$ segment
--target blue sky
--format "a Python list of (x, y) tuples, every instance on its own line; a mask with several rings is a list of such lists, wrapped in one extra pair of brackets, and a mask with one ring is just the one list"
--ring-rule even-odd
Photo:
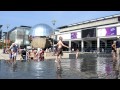
[(2, 29), (3, 31), (7, 31), (6, 25), (10, 25), (8, 30), (12, 29), (12, 28), (21, 26), (22, 25), (29, 26), (33, 26), (37, 24), (43, 23), (47, 24), (52, 27), (53, 27), (52, 22), (52, 20), (56, 20), (56, 23), (54, 28), (56, 28), (62, 26), (71, 24), (84, 21), (98, 18), (107, 16), (116, 14), (120, 14), (120, 11), (0, 11), (0, 25), (3, 25)]

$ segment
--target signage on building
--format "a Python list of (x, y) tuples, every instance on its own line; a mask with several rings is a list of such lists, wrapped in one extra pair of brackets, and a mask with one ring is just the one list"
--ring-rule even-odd
[(116, 35), (116, 27), (110, 27), (106, 28), (106, 36), (109, 36)]
[(71, 35), (71, 39), (77, 39), (77, 32), (72, 32)]
[(117, 35), (117, 31), (116, 27), (108, 27), (106, 28), (98, 29), (98, 33), (97, 31), (98, 36), (110, 36)]
[(81, 31), (77, 32), (75, 32), (67, 33), (59, 35), (57, 35), (57, 39), (58, 41), (60, 36), (64, 38), (62, 39), (65, 40), (76, 39), (80, 39), (81, 37)]
[(71, 39), (77, 39), (81, 38), (81, 32), (72, 32), (71, 35)]

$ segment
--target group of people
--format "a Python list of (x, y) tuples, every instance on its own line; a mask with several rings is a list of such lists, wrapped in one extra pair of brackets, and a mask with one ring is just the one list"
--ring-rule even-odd
[(20, 61), (21, 60), (29, 60), (33, 59), (34, 60), (38, 60), (43, 61), (44, 59), (44, 50), (43, 50), (39, 48), (37, 49), (39, 50), (32, 50), (34, 49), (30, 50), (26, 50), (24, 47), (24, 49), (20, 51), (20, 50), (17, 44), (13, 43), (7, 51), (9, 55), (9, 60), (8, 61), (15, 63), (16, 63), (16, 59), (19, 51), (21, 55)]
[[(71, 48), (63, 44), (62, 39), (63, 41), (63, 39), (60, 35), (58, 43), (54, 46), (57, 46), (56, 54), (56, 58), (55, 62), (56, 62), (60, 64), (61, 62), (61, 56), (63, 55), (62, 48), (62, 47)], [(10, 46), (10, 47), (8, 51), (9, 51), (9, 56), (10, 60), (13, 60), (11, 61), (16, 62), (16, 58), (18, 53), (18, 49), (19, 49), (17, 45), (14, 43)], [(33, 54), (33, 58), (36, 57), (38, 58), (36, 59), (38, 59), (42, 60), (40, 59), (44, 60), (44, 51), (42, 49), (38, 48), (39, 49), (35, 52), (37, 53), (33, 52), (34, 56)], [(28, 51), (27, 53), (25, 49), (22, 51), (21, 52), (21, 57), (24, 59), (26, 59), (26, 54), (28, 59), (29, 57), (30, 59), (30, 54), (32, 57), (31, 53), (32, 55), (32, 52)], [(76, 60), (78, 56), (78, 52), (79, 52), (77, 49), (76, 56)], [(58, 68), (60, 68), (59, 66)]]
[(43, 61), (44, 59), (44, 50), (43, 50), (39, 48), (37, 50), (31, 49), (33, 50), (27, 50), (26, 52), (25, 47), (21, 52), (21, 56), (23, 60), (36, 60), (40, 61), (38, 60)]

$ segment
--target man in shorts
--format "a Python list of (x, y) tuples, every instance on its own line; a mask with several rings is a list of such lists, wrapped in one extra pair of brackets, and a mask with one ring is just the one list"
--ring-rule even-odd
[[(60, 67), (61, 59), (62, 54), (63, 56), (62, 47), (66, 47), (69, 48), (69, 47), (63, 44), (62, 39), (63, 39), (60, 35), (58, 43), (56, 44), (57, 48), (57, 54), (55, 62), (59, 63), (58, 64), (58, 69), (60, 69), (61, 65)], [(58, 57), (59, 57), (59, 58), (58, 59)]]

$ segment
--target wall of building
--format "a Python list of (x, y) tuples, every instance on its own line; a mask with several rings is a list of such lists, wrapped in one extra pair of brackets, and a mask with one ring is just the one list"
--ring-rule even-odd
[(101, 37), (99, 38), (103, 37), (101, 38), (105, 37), (103, 38), (107, 37), (106, 38), (115, 36), (115, 37), (120, 35), (120, 23), (116, 24), (106, 25), (100, 27), (96, 27), (96, 28), (95, 32), (91, 32), (92, 29), (77, 30), (73, 30), (72, 32), (70, 31), (65, 33), (65, 32), (62, 33), (57, 35), (57, 40), (59, 40), (59, 37), (62, 36), (63, 37), (63, 41), (74, 40), (78, 39), (77, 40), (84, 38), (88, 36), (87, 35), (84, 35), (84, 37), (83, 36), (83, 34), (85, 34), (84, 32), (89, 33), (88, 31), (90, 31), (90, 33), (94, 33), (95, 33), (95, 35), (93, 34), (93, 36), (89, 36), (89, 34), (88, 37)]
[(107, 19), (93, 22), (89, 23), (85, 23), (84, 25), (84, 23), (82, 24), (69, 27), (68, 28), (60, 29), (60, 32), (65, 32), (73, 30), (80, 29), (84, 28), (97, 26), (102, 25), (110, 24), (117, 23), (118, 22), (118, 18), (117, 17), (115, 18)]
[(102, 48), (106, 50), (106, 52), (111, 52), (111, 46), (113, 42), (113, 41), (117, 39), (117, 36), (120, 36), (120, 23), (118, 22), (117, 24), (113, 24), (107, 25), (99, 26), (95, 28), (93, 27), (92, 29), (92, 27), (88, 29), (89, 28), (78, 30), (79, 29), (75, 30), (74, 30), (66, 32), (60, 32), (62, 33), (57, 35), (57, 39), (58, 41), (60, 36), (64, 37), (63, 38), (63, 41), (65, 41), (69, 42), (69, 47), (73, 46), (72, 43), (75, 43), (78, 47), (79, 45), (80, 50), (84, 49), (82, 50), (85, 51), (88, 47), (93, 48), (90, 50), (96, 50), (100, 51), (99, 50), (101, 51)]

